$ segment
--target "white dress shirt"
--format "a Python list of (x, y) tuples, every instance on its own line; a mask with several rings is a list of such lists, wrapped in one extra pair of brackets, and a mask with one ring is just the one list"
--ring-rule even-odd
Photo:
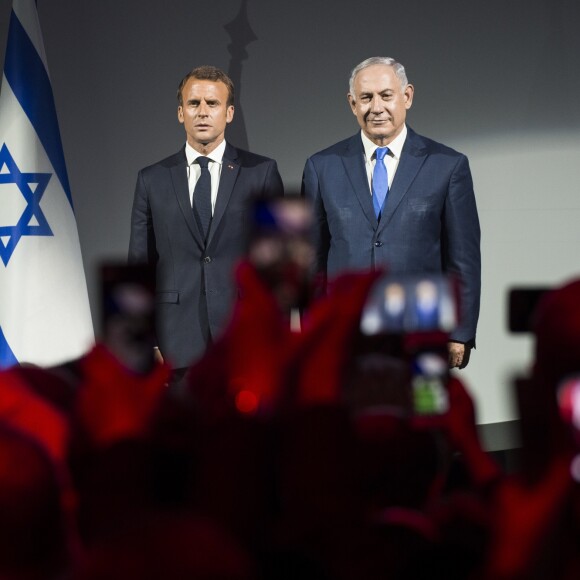
[[(214, 211), (218, 191), (224, 153), (227, 141), (223, 140), (211, 153), (205, 156), (211, 160), (208, 167), (211, 177), (211, 194), (212, 216)], [(190, 202), (193, 207), (193, 193), (197, 182), (201, 173), (201, 167), (195, 162), (197, 158), (203, 156), (187, 143), (186, 144), (185, 151), (188, 164), (188, 180), (189, 186)]]
[[(399, 163), (402, 150), (407, 134), (407, 128), (405, 124), (400, 134), (388, 145), (389, 151), (384, 160), (386, 166), (388, 179), (389, 190), (393, 180)], [(361, 135), (364, 149), (366, 171), (369, 184), (369, 189), (372, 193), (372, 177), (375, 164), (375, 150), (379, 147), (374, 143), (361, 131)]]

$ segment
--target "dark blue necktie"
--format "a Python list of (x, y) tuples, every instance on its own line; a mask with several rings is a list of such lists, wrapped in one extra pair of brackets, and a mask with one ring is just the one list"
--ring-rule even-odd
[(377, 219), (379, 219), (388, 193), (388, 176), (386, 166), (384, 162), (384, 158), (387, 154), (389, 150), (388, 147), (384, 147), (375, 149), (375, 156), (376, 160), (372, 178), (372, 189), (373, 205)]
[(193, 196), (194, 204), (198, 214), (203, 234), (205, 240), (207, 236), (212, 216), (211, 191), (211, 176), (208, 167), (210, 159), (206, 157), (200, 156), (194, 161), (199, 164), (201, 169), (201, 174), (195, 186)]

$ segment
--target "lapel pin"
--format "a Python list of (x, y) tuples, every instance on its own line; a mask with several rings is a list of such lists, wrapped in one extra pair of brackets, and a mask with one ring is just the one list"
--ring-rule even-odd
[(229, 164), (228, 165), (228, 169), (234, 169), (233, 165)]

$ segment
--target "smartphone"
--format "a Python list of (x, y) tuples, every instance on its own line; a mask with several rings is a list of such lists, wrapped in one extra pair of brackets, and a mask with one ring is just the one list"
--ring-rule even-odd
[(531, 332), (532, 328), (533, 315), (536, 307), (542, 296), (551, 288), (547, 287), (517, 287), (510, 289), (508, 296), (508, 327), (510, 332), (517, 333), (522, 333)]
[(303, 307), (308, 303), (311, 274), (313, 269), (314, 249), (312, 242), (312, 230), (313, 218), (310, 204), (303, 198), (296, 195), (289, 195), (284, 197), (255, 199), (251, 204), (249, 213), (250, 229), (247, 252), (248, 258), (273, 293), (284, 310)]
[(410, 275), (398, 275), (386, 274), (377, 280), (371, 289), (361, 317), (360, 329), (363, 334), (370, 335), (390, 333), (428, 332), (439, 331), (449, 333), (455, 328), (458, 322), (458, 306), (459, 298), (457, 281), (453, 277), (442, 274)]
[(124, 366), (137, 373), (147, 373), (154, 367), (154, 348), (156, 344), (155, 325), (155, 277), (153, 269), (143, 264), (105, 263), (100, 266), (101, 294), (101, 326), (102, 341)]
[(408, 342), (410, 346), (407, 348), (410, 365), (410, 371), (411, 379), (410, 383), (413, 412), (416, 416), (438, 416), (446, 413), (449, 409), (449, 398), (448, 389), (449, 373), (447, 336), (438, 334), (419, 335), (410, 336)]

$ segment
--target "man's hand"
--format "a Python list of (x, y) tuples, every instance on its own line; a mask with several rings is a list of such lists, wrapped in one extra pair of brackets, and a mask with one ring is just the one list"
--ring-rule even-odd
[(461, 343), (453, 342), (448, 342), (449, 362), (449, 368), (464, 368), (467, 364), (469, 357), (465, 357), (466, 352), (465, 345)]

